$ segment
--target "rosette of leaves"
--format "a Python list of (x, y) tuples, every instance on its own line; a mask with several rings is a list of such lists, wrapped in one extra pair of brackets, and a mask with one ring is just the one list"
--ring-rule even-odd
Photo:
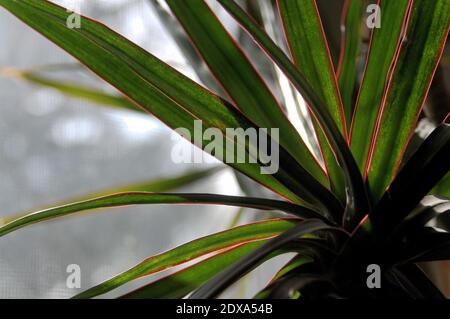
[[(272, 73), (271, 85), (259, 74), (256, 59), (234, 39), (204, 0), (165, 0), (171, 14), (153, 1), (160, 13), (176, 25), (175, 37), (206, 87), (199, 85), (154, 56), (99, 22), (82, 16), (82, 28), (68, 29), (66, 23), (69, 13), (63, 8), (47, 1), (35, 0), (0, 0), (2, 7), (69, 53), (89, 69), (122, 93), (117, 96), (108, 96), (86, 87), (54, 82), (30, 71), (18, 74), (24, 79), (54, 88), (70, 95), (154, 115), (171, 128), (184, 127), (193, 133), (195, 120), (202, 120), (206, 128), (279, 128), (280, 165), (278, 171), (271, 175), (260, 174), (263, 164), (250, 140), (243, 147), (256, 161), (227, 163), (234, 169), (282, 197), (256, 197), (185, 193), (164, 193), (168, 188), (130, 186), (111, 193), (40, 211), (15, 219), (0, 228), (0, 237), (35, 223), (87, 210), (126, 205), (164, 204), (229, 205), (286, 213), (286, 217), (259, 221), (200, 238), (145, 260), (129, 270), (81, 293), (76, 298), (96, 297), (136, 279), (181, 265), (181, 270), (126, 294), (123, 298), (214, 298), (259, 265), (282, 253), (296, 254), (255, 297), (313, 299), (336, 298), (446, 298), (419, 267), (417, 263), (450, 259), (449, 209), (450, 126), (445, 120), (405, 157), (405, 152), (418, 121), (448, 35), (450, 22), (450, 2), (446, 0), (379, 0), (376, 27), (370, 29), (365, 25), (367, 1), (345, 0), (342, 16), (342, 38), (339, 57), (333, 62), (322, 18), (315, 0), (279, 0), (274, 8), (269, 0), (261, 4), (259, 14), (272, 17), (272, 25), (250, 10), (246, 10), (233, 0), (217, 0), (256, 44), (252, 51), (255, 56), (266, 59)], [(309, 116), (300, 118), (314, 127), (319, 153), (310, 149), (292, 122), (289, 101), (273, 91), (280, 90), (282, 76), (292, 92), (301, 96), (309, 109)], [(381, 288), (371, 290), (367, 283), (367, 267), (374, 264), (380, 266)], [(169, 187), (195, 180), (205, 174), (170, 180)], [(363, 53), (364, 33), (370, 33), (367, 54)], [(196, 146), (205, 147), (204, 140)]]

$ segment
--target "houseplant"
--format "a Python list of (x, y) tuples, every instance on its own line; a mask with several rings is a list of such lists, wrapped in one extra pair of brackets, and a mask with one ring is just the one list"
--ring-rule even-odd
[[(153, 114), (174, 129), (182, 127), (194, 135), (196, 120), (201, 120), (205, 127), (217, 129), (224, 134), (227, 128), (279, 128), (279, 140), (270, 139), (279, 149), (279, 169), (272, 174), (260, 174), (264, 161), (255, 150), (257, 146), (246, 140), (243, 148), (251, 161), (233, 161), (226, 163), (281, 196), (286, 200), (206, 194), (161, 193), (129, 191), (90, 199), (41, 211), (19, 218), (0, 228), (0, 237), (31, 224), (85, 210), (122, 205), (167, 203), (218, 204), (276, 210), (290, 214), (290, 218), (272, 219), (235, 228), (199, 239), (148, 259), (130, 270), (75, 296), (79, 298), (95, 297), (137, 278), (210, 254), (211, 257), (123, 296), (130, 298), (180, 298), (190, 294), (194, 298), (215, 298), (240, 277), (268, 259), (287, 252), (298, 253), (256, 297), (317, 299), (324, 298), (445, 298), (417, 266), (418, 262), (448, 259), (450, 239), (448, 225), (438, 221), (448, 213), (448, 178), (450, 146), (450, 129), (445, 119), (406, 161), (403, 155), (416, 124), (448, 35), (450, 20), (450, 3), (445, 0), (430, 1), (386, 0), (380, 2), (381, 18), (371, 31), (370, 45), (360, 86), (357, 77), (357, 49), (361, 40), (360, 32), (346, 32), (339, 65), (334, 67), (315, 1), (305, 0), (279, 0), (278, 5), (291, 55), (287, 55), (247, 13), (232, 0), (217, 0), (251, 36), (308, 104), (320, 147), (323, 166), (308, 148), (253, 65), (202, 0), (170, 0), (166, 1), (225, 93), (219, 96), (200, 86), (118, 34), (96, 21), (83, 16), (81, 28), (67, 28), (69, 12), (45, 0), (0, 1), (1, 6), (61, 47), (126, 96), (118, 105), (136, 107)], [(348, 1), (345, 23), (358, 25), (366, 4), (362, 1)], [(370, 283), (369, 269), (378, 269), (382, 284)], [(208, 141), (196, 141), (198, 147), (205, 148)], [(29, 74), (21, 74), (31, 80), (40, 81)]]

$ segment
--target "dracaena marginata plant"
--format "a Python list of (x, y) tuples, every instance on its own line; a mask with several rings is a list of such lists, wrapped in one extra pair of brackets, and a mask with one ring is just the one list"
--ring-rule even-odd
[[(36, 70), (15, 72), (23, 79), (58, 90), (69, 95), (98, 103), (152, 114), (173, 129), (182, 127), (194, 132), (194, 120), (201, 120), (207, 128), (279, 128), (279, 171), (270, 175), (260, 173), (261, 163), (230, 163), (232, 169), (249, 177), (282, 198), (261, 195), (250, 197), (164, 192), (209, 175), (215, 169), (145, 184), (131, 186), (16, 218), (0, 228), (0, 237), (35, 223), (87, 210), (135, 204), (213, 204), (282, 212), (287, 216), (247, 224), (201, 238), (147, 259), (128, 270), (79, 294), (75, 298), (89, 298), (101, 295), (135, 279), (190, 262), (181, 270), (128, 293), (125, 298), (216, 298), (232, 284), (264, 262), (281, 254), (296, 254), (255, 297), (315, 299), (330, 298), (445, 298), (416, 264), (421, 262), (447, 260), (450, 256), (450, 237), (447, 219), (450, 211), (448, 174), (450, 162), (450, 126), (443, 120), (421, 144), (405, 156), (405, 152), (417, 123), (448, 35), (450, 20), (450, 0), (380, 0), (373, 29), (368, 27), (366, 9), (368, 2), (361, 0), (345, 1), (342, 17), (342, 37), (340, 53), (333, 58), (316, 2), (312, 0), (253, 1), (246, 10), (233, 0), (216, 0), (241, 26), (243, 37), (254, 42), (251, 50), (242, 48), (203, 0), (181, 0), (149, 1), (174, 37), (206, 88), (197, 84), (148, 52), (99, 22), (82, 16), (80, 28), (67, 28), (67, 9), (43, 0), (0, 0), (2, 7), (69, 53), (89, 69), (120, 91), (122, 95), (113, 96), (71, 83), (58, 82), (42, 76)], [(379, 269), (381, 286), (371, 287), (367, 270)], [(265, 59), (271, 79), (261, 77), (255, 65)], [(298, 133), (296, 122), (313, 129), (305, 136)], [(305, 101), (309, 114), (299, 112), (297, 101)], [(367, 54), (363, 54), (364, 33), (370, 34)], [(245, 150), (249, 153), (253, 146), (246, 140)], [(209, 258), (192, 263), (204, 255)]]

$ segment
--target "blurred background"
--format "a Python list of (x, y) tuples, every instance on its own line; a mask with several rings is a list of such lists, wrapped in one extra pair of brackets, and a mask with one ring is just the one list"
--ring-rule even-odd
[[(103, 107), (68, 97), (54, 90), (11, 78), (11, 69), (28, 70), (45, 65), (53, 65), (55, 69), (50, 72), (56, 79), (69, 80), (115, 94), (113, 89), (85, 70), (76, 66), (76, 61), (63, 51), (5, 11), (0, 10), (0, 68), (6, 76), (0, 76), (0, 223), (6, 222), (10, 216), (42, 208), (94, 192), (162, 177), (174, 176), (206, 166), (191, 164), (176, 164), (169, 160), (173, 145), (180, 142), (169, 129), (151, 116)], [(10, 234), (0, 240), (0, 298), (65, 298), (70, 297), (127, 269), (146, 258), (198, 237), (228, 228), (238, 214), (235, 208), (216, 206), (190, 206), (148, 205), (144, 206), (109, 209), (99, 212), (84, 214), (32, 226)], [(177, 30), (156, 1), (142, 0), (53, 0), (62, 5), (75, 2), (80, 5), (81, 13), (101, 21), (193, 79), (208, 86), (208, 78), (202, 78), (202, 65), (188, 62), (182, 47), (172, 39)], [(275, 78), (267, 59), (257, 51), (252, 43), (214, 1), (208, 1), (231, 32), (258, 61), (257, 65), (270, 84), (276, 82), (275, 93), (284, 103), (298, 130), (309, 143), (314, 153), (316, 147), (309, 125), (298, 121), (298, 113), (307, 116), (305, 107), (298, 96), (289, 96), (289, 87), (283, 86), (283, 79)], [(242, 194), (257, 195), (262, 191), (249, 181), (225, 168), (202, 180), (176, 191), (203, 192), (236, 195)], [(339, 22), (343, 1), (318, 1), (334, 60), (338, 59), (340, 33)], [(288, 257), (284, 256), (264, 265), (240, 286), (229, 292), (232, 297), (251, 297), (257, 290), (265, 285), (275, 271), (275, 265), (281, 265)], [(434, 120), (449, 110), (448, 106), (425, 109), (429, 115), (421, 124), (419, 133), (425, 135), (431, 131)], [(70, 263), (81, 266), (81, 289), (66, 288), (67, 267)], [(158, 277), (165, 273), (128, 284), (104, 296), (113, 297)], [(274, 27), (277, 17), (270, 14), (270, 1), (266, 1), (269, 10), (259, 12), (261, 19)], [(247, 210), (239, 222), (251, 221), (262, 216), (260, 212)], [(442, 90), (431, 96), (442, 105), (442, 94), (450, 90)], [(448, 64), (437, 76), (448, 77)], [(271, 36), (280, 38), (279, 29), (273, 28)], [(257, 0), (250, 0), (245, 2), (250, 10)]]
[[(170, 159), (172, 146), (180, 141), (173, 138), (173, 133), (156, 119), (130, 111), (114, 110), (67, 97), (56, 91), (2, 76), (0, 80), (0, 212), (0, 218), (45, 207), (72, 198), (114, 187), (164, 177), (174, 176), (205, 165), (175, 164)], [(85, 214), (33, 226), (6, 236), (0, 242), (0, 298), (68, 298), (134, 265), (143, 259), (195, 238), (227, 228), (237, 212), (235, 208), (215, 206), (176, 206), (153, 205), (104, 210), (97, 213)], [(103, 22), (192, 78), (196, 77), (147, 0), (107, 0), (84, 1), (80, 0), (82, 13)], [(0, 10), (0, 68), (11, 67), (22, 70), (44, 65), (62, 65), (55, 77), (85, 84), (110, 92), (115, 92), (97, 78), (84, 70), (65, 69), (64, 65), (76, 63), (70, 56), (8, 13)], [(227, 169), (178, 191), (241, 194), (234, 175)], [(68, 264), (78, 264), (81, 268), (81, 289), (66, 288), (67, 268)], [(257, 276), (255, 284), (261, 287), (268, 279)], [(131, 284), (122, 289), (129, 290), (136, 284)], [(243, 220), (252, 218), (250, 211)], [(64, 6), (66, 1), (53, 1)], [(120, 288), (112, 296), (121, 294)]]

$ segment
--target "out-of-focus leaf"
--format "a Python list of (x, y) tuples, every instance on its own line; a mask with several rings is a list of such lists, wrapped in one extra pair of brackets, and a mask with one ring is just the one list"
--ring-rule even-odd
[(347, 127), (348, 130), (351, 125), (355, 103), (358, 80), (358, 60), (363, 40), (361, 24), (363, 18), (366, 0), (345, 0), (341, 22), (341, 30), (342, 34), (341, 49), (337, 71), (338, 80), (342, 102), (344, 110)]
[[(18, 1), (0, 0), (0, 5), (15, 15), (27, 24), (67, 51), (108, 82), (148, 111), (164, 121), (171, 128), (184, 128), (192, 137), (201, 134), (197, 120), (201, 120), (204, 128), (219, 128), (225, 137), (227, 128), (240, 128), (244, 130), (257, 127), (232, 105), (198, 85), (155, 57), (105, 26), (85, 17), (81, 17), (83, 28), (68, 29), (66, 23), (69, 13), (63, 8), (47, 1), (29, 0)], [(246, 152), (245, 156), (252, 159), (237, 158), (235, 150), (236, 138), (229, 139), (234, 148), (228, 147), (224, 144), (222, 149), (215, 152), (223, 161), (228, 155), (228, 164), (275, 191), (295, 202), (302, 202), (301, 197), (306, 204), (319, 210), (333, 211), (339, 209), (339, 205), (330, 192), (302, 168), (282, 147), (279, 151), (280, 167), (274, 174), (261, 174), (261, 169), (264, 164), (257, 146), (251, 144), (245, 136), (241, 136), (240, 140), (245, 140), (245, 145), (241, 145)], [(210, 143), (198, 138), (192, 142), (203, 149)]]
[(205, 60), (211, 72), (238, 107), (245, 115), (260, 127), (271, 128), (280, 128), (280, 143), (306, 170), (323, 184), (327, 184), (325, 173), (312, 155), (294, 127), (287, 119), (280, 106), (260, 75), (242, 50), (203, 0), (193, 0), (187, 1), (168, 0), (167, 3), (184, 28), (197, 49)]
[(374, 201), (379, 199), (388, 186), (399, 167), (404, 151), (416, 125), (419, 114), (424, 102), (445, 44), (450, 26), (450, 1), (446, 0), (427, 1), (415, 0), (412, 5), (410, 20), (406, 36), (396, 60), (395, 66), (388, 85), (373, 142), (373, 147), (367, 172), (369, 185)]
[(347, 229), (354, 228), (360, 221), (370, 210), (366, 189), (356, 162), (351, 153), (345, 139), (323, 101), (311, 86), (306, 78), (256, 22), (233, 0), (218, 0), (225, 9), (229, 12), (272, 59), (276, 65), (280, 68), (295, 87), (302, 95), (320, 124), (344, 172), (345, 176), (347, 196), (346, 209), (344, 213), (344, 222)]
[(166, 252), (149, 258), (130, 269), (106, 281), (75, 296), (75, 298), (91, 298), (103, 294), (120, 286), (132, 280), (145, 276), (179, 265), (210, 253), (251, 242), (267, 239), (274, 236), (295, 226), (297, 220), (278, 219), (274, 220), (269, 220), (245, 225), (197, 239)]
[(0, 237), (19, 229), (39, 222), (83, 211), (101, 208), (148, 204), (193, 204), (220, 205), (244, 207), (266, 210), (279, 210), (308, 219), (313, 218), (325, 219), (316, 212), (288, 202), (261, 198), (257, 198), (233, 196), (210, 194), (164, 193), (134, 192), (120, 193), (79, 202), (48, 209), (27, 215), (0, 227)]
[(127, 109), (140, 112), (145, 112), (140, 107), (130, 100), (123, 96), (109, 94), (99, 90), (95, 90), (89, 87), (70, 82), (66, 82), (45, 77), (34, 71), (23, 71), (11, 69), (3, 70), (3, 73), (12, 75), (17, 78), (21, 79), (33, 84), (53, 89), (58, 91), (68, 96), (101, 105)]
[(359, 91), (354, 112), (353, 122), (351, 127), (350, 146), (361, 171), (365, 175), (366, 164), (369, 157), (372, 138), (372, 134), (376, 129), (377, 119), (382, 108), (384, 93), (397, 58), (399, 48), (402, 44), (405, 29), (408, 19), (408, 13), (411, 0), (384, 0), (380, 3), (381, 17), (380, 28), (374, 28), (372, 31), (368, 54), (363, 77)]
[[(335, 123), (345, 138), (347, 135), (345, 119), (336, 77), (331, 59), (329, 50), (315, 1), (305, 0), (279, 0), (278, 3), (287, 38), (290, 48), (291, 54), (296, 65), (306, 77), (313, 88), (324, 102)], [(342, 172), (331, 149), (325, 136), (320, 128), (320, 124), (315, 121), (316, 132), (318, 136), (329, 176), (333, 192), (337, 194), (341, 201), (345, 202), (345, 190)]]
[(172, 37), (175, 40), (176, 44), (202, 83), (208, 88), (219, 95), (223, 95), (223, 90), (217, 83), (212, 76), (197, 50), (193, 44), (184, 32), (183, 28), (177, 22), (175, 17), (171, 13), (164, 0), (148, 0), (148, 2), (154, 10), (161, 22)]

